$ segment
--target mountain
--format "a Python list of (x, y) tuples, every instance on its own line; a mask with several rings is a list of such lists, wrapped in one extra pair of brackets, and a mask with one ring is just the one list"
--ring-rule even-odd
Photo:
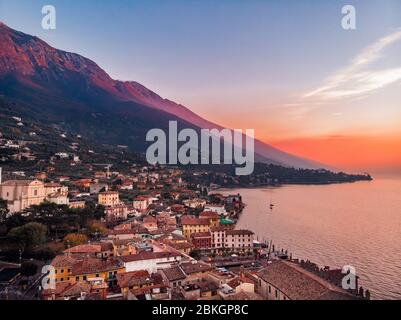
[[(0, 22), (0, 94), (20, 107), (21, 116), (29, 116), (37, 120), (57, 124), (71, 131), (97, 141), (113, 144), (127, 145), (135, 151), (142, 152), (148, 148), (145, 139), (146, 133), (149, 129), (156, 128), (167, 130), (169, 120), (176, 120), (181, 128), (216, 128), (221, 129), (222, 127), (203, 118), (181, 105), (161, 97), (157, 94), (136, 82), (114, 80), (94, 62), (80, 55), (56, 49), (36, 37), (12, 29)], [(297, 167), (310, 168), (323, 167), (319, 164), (288, 154), (259, 141), (255, 141), (256, 159), (259, 161)]]

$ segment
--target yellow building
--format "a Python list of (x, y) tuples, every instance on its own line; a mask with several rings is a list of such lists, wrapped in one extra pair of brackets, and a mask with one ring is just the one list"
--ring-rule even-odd
[(98, 198), (98, 202), (100, 205), (107, 206), (111, 206), (116, 205), (120, 203), (119, 196), (118, 192), (112, 191), (106, 191), (108, 192), (103, 192), (99, 193)]
[(89, 280), (89, 279), (100, 278), (104, 279), (105, 282), (108, 283), (109, 287), (117, 285), (117, 275), (125, 272), (125, 269), (121, 261), (114, 259), (110, 259), (106, 260), (95, 258), (86, 258), (79, 261), (72, 266), (71, 270), (70, 283), (76, 283), (85, 282)]
[(113, 286), (117, 284), (117, 275), (126, 271), (123, 265), (119, 260), (111, 259), (106, 260), (92, 257), (76, 258), (69, 255), (59, 255), (52, 260), (51, 264), (54, 268), (55, 284), (67, 282), (71, 284), (80, 283), (84, 283), (93, 279), (103, 279), (109, 286)]
[(209, 211), (205, 211), (200, 213), (199, 218), (204, 219), (208, 219), (210, 223), (210, 227), (219, 227), (220, 225), (220, 215), (215, 212)]
[(210, 223), (209, 219), (203, 219), (187, 216), (183, 216), (181, 219), (182, 228), (184, 236), (189, 239), (193, 233), (205, 232), (209, 232), (210, 230)]
[(46, 195), (46, 191), (44, 183), (38, 180), (10, 180), (6, 181), (0, 185), (0, 198), (7, 201), (7, 205), (10, 212), (11, 213), (19, 212), (33, 205), (38, 205), (44, 202)]
[(53, 266), (55, 270), (54, 269), (55, 280), (56, 284), (62, 282), (71, 282), (72, 272), (72, 267), (75, 262), (79, 261), (74, 258), (67, 255), (58, 255), (52, 260), (51, 265), (52, 266)]

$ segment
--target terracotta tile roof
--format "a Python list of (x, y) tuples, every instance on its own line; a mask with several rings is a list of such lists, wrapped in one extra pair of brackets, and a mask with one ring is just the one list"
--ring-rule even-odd
[(117, 279), (118, 285), (122, 288), (123, 288), (145, 284), (152, 283), (151, 277), (148, 271), (144, 270), (140, 270), (136, 271), (123, 273), (117, 275)]
[(257, 300), (264, 300), (259, 294), (251, 292), (239, 291), (241, 292), (236, 293), (225, 298), (225, 300), (232, 300), (236, 301), (245, 300), (252, 300), (250, 301)]
[(199, 216), (201, 218), (211, 218), (218, 219), (220, 218), (219, 214), (215, 213), (217, 212), (209, 211), (203, 211), (205, 212), (201, 212)]
[(78, 245), (65, 250), (64, 252), (67, 253), (99, 253), (103, 250), (102, 249), (101, 245), (97, 244), (81, 244), (83, 245)]
[(61, 267), (72, 267), (72, 265), (78, 261), (78, 260), (72, 257), (70, 257), (66, 255), (58, 255), (52, 260), (51, 265), (56, 268)]
[(211, 238), (211, 233), (209, 232), (199, 232), (191, 234), (191, 237), (194, 238)]
[(109, 231), (109, 235), (122, 235), (131, 234), (135, 235), (136, 233), (136, 231), (132, 229), (123, 229), (119, 230), (111, 230)]
[(253, 235), (254, 233), (252, 231), (248, 230), (227, 230), (226, 233), (226, 235)]
[(171, 258), (176, 257), (181, 255), (177, 253), (167, 252), (142, 252), (138, 254), (137, 254), (119, 257), (119, 259), (125, 263), (129, 262), (145, 260), (159, 259), (166, 258)]
[(185, 274), (180, 267), (176, 266), (174, 267), (164, 269), (163, 268), (161, 272), (163, 272), (168, 280), (171, 281), (173, 281), (182, 280), (186, 278), (186, 276)]
[(106, 272), (118, 269), (123, 267), (120, 261), (115, 259), (104, 260), (95, 258), (86, 258), (80, 261), (79, 261), (72, 266), (72, 274), (75, 275), (92, 274), (90, 273)]
[(187, 216), (183, 216), (182, 218), (181, 216), (181, 224), (184, 225), (208, 225), (210, 224), (208, 219), (202, 219), (194, 217)]
[[(353, 296), (342, 290), (335, 287), (323, 279), (303, 269), (294, 263), (280, 260), (275, 260), (274, 262), (257, 273), (260, 278), (277, 288), (286, 295), (289, 299), (296, 300), (309, 300), (326, 299), (332, 296), (341, 296), (345, 299), (352, 299)], [(335, 293), (330, 293), (330, 291), (335, 291)]]
[(200, 262), (194, 263), (189, 262), (185, 263), (181, 263), (180, 266), (181, 268), (185, 273), (187, 275), (200, 272), (204, 272), (209, 271), (213, 269), (213, 267), (205, 263)]
[(226, 231), (227, 229), (227, 228), (220, 226), (216, 226), (218, 227), (212, 227), (210, 228), (211, 232), (219, 232)]

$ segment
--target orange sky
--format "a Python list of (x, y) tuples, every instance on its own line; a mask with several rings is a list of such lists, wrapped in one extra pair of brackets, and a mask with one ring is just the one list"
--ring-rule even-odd
[(369, 171), (376, 170), (381, 171), (385, 169), (389, 170), (394, 169), (400, 169), (401, 157), (401, 136), (386, 136), (382, 137), (362, 136), (339, 136), (326, 136), (285, 140), (270, 143), (283, 150), (291, 153), (311, 159), (343, 169), (350, 170), (365, 170)]

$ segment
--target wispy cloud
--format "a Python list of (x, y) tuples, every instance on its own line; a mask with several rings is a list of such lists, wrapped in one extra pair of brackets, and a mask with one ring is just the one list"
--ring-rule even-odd
[(304, 98), (331, 99), (337, 99), (353, 97), (358, 97), (369, 93), (401, 80), (401, 67), (390, 68), (388, 69), (374, 70), (370, 68), (373, 63), (379, 60), (384, 56), (383, 52), (387, 47), (401, 39), (401, 28), (388, 35), (381, 38), (363, 50), (352, 60), (348, 66), (335, 72), (326, 79), (320, 87), (304, 95)]

